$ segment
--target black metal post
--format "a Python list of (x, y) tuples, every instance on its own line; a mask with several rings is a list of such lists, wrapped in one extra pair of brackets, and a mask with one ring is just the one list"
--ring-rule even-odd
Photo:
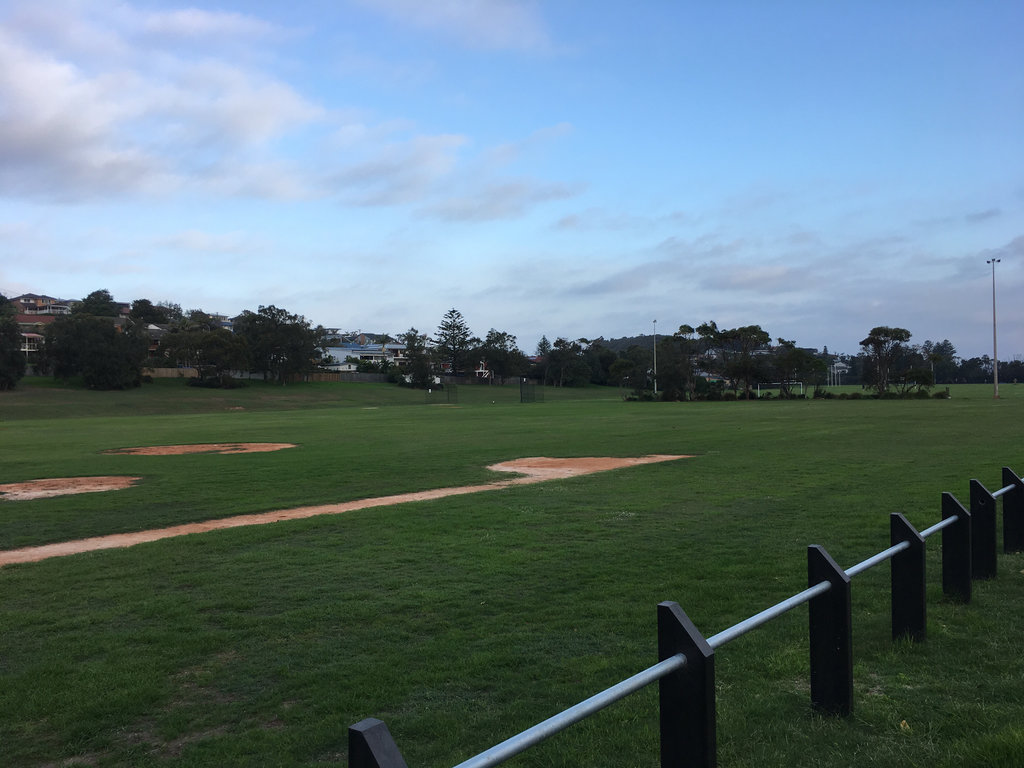
[(374, 718), (367, 718), (349, 727), (348, 750), (348, 768), (408, 768), (384, 721)]
[(970, 506), (972, 534), (972, 579), (988, 579), (995, 578), (997, 571), (996, 500), (980, 481), (973, 478), (970, 482)]
[(714, 651), (676, 602), (666, 601), (658, 605), (658, 652), (659, 662), (683, 652), (687, 663), (680, 669), (659, 679), (661, 768), (713, 768), (717, 765)]
[(1015, 488), (1003, 496), (1003, 525), (1004, 553), (1017, 552), (1024, 550), (1024, 481), (1009, 468), (1005, 466), (1002, 471), (1002, 482), (1004, 487), (1014, 484)]
[(972, 595), (972, 539), (971, 514), (950, 494), (945, 491), (942, 495), (942, 520), (957, 516), (957, 521), (942, 530), (942, 577), (943, 591), (946, 596), (966, 603), (970, 602)]
[(824, 713), (844, 716), (851, 713), (853, 702), (851, 590), (849, 576), (829, 555), (823, 547), (812, 545), (808, 547), (808, 586), (812, 587), (824, 581), (830, 582), (829, 590), (811, 599), (809, 605), (810, 668), (812, 707)]
[(890, 544), (894, 546), (905, 541), (910, 545), (891, 559), (891, 603), (892, 637), (894, 641), (902, 637), (918, 642), (924, 641), (926, 636), (926, 589), (925, 566), (925, 540), (901, 513), (892, 513), (890, 517)]

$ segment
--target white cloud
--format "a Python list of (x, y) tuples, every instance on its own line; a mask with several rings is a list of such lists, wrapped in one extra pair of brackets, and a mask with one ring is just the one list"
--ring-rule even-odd
[(488, 165), (496, 167), (507, 165), (517, 160), (526, 153), (533, 149), (544, 146), (557, 139), (573, 133), (573, 126), (569, 123), (564, 122), (538, 129), (522, 140), (504, 143), (488, 150), (485, 154), (485, 160)]
[(194, 8), (147, 14), (142, 25), (145, 32), (163, 36), (172, 37), (193, 38), (197, 36), (219, 36), (242, 37), (257, 39), (271, 35), (276, 30), (273, 26), (259, 19), (232, 12), (212, 12)]
[(253, 252), (255, 245), (248, 237), (241, 233), (231, 233), (223, 234), (211, 233), (198, 230), (186, 230), (154, 240), (155, 246), (205, 253), (217, 253), (236, 254)]
[(581, 193), (581, 188), (577, 186), (539, 182), (531, 179), (517, 179), (486, 185), (476, 189), (469, 195), (458, 197), (450, 197), (424, 209), (426, 215), (450, 221), (483, 221), (521, 217), (534, 207), (545, 202), (570, 198)]
[(681, 211), (674, 211), (668, 214), (656, 216), (634, 214), (627, 212), (619, 212), (597, 207), (592, 207), (560, 218), (554, 225), (554, 229), (585, 231), (619, 231), (648, 229), (661, 226), (673, 227), (693, 224), (695, 220), (693, 216)]
[(452, 134), (431, 136), (419, 136), (402, 143), (392, 143), (378, 149), (371, 159), (351, 164), (326, 178), (327, 187), (336, 189), (347, 201), (357, 205), (376, 206), (397, 205), (415, 202), (429, 194), (439, 182), (452, 173), (457, 164), (456, 151), (467, 142), (466, 137)]
[(162, 174), (162, 163), (138, 146), (112, 141), (118, 122), (131, 117), (134, 110), (131, 99), (119, 97), (120, 89), (132, 79), (115, 75), (89, 78), (72, 64), (29, 49), (0, 30), (0, 102), (3, 118), (0, 122), (0, 192), (50, 196), (58, 199), (78, 196), (87, 188), (103, 192), (125, 187), (139, 188), (157, 181)]
[(372, 11), (383, 13), (399, 23), (438, 32), (470, 48), (490, 50), (548, 51), (551, 47), (551, 41), (537, 4), (519, 0), (396, 0), (355, 0)]
[[(211, 58), (195, 63), (168, 50), (147, 59), (148, 48), (131, 48), (127, 37), (118, 38), (119, 60), (93, 59), (77, 50), (50, 50), (0, 29), (0, 194), (62, 200), (165, 192), (191, 182), (205, 183), (207, 174), (227, 165), (236, 166), (228, 174), (245, 176), (244, 165), (286, 133), (324, 119), (327, 112), (272, 76)], [(191, 20), (226, 34), (246, 25), (233, 16), (229, 19), (200, 14)], [(68, 18), (68, 25), (92, 28), (80, 19)]]
[[(194, 9), (147, 13), (126, 3), (108, 6), (56, 0), (61, 14), (22, 4), (15, 23), (0, 27), (0, 196), (60, 203), (184, 194), (283, 200), (334, 198), (348, 206), (415, 205), (422, 212), (451, 221), (514, 217), (540, 202), (571, 196), (576, 191), (561, 184), (503, 178), (504, 167), (572, 129), (568, 124), (556, 124), (466, 159), (459, 154), (471, 139), (459, 133), (424, 133), (415, 122), (400, 116), (376, 117), (369, 109), (320, 103), (239, 51), (242, 44), (273, 39), (285, 30), (248, 15)], [(533, 17), (529, 6), (499, 2), (491, 14), (471, 3), (462, 15), (454, 5), (431, 6), (412, 15), (471, 29), (483, 29), (505, 16), (522, 21)]]
[(794, 292), (804, 288), (799, 280), (797, 271), (784, 265), (765, 265), (740, 266), (723, 270), (712, 274), (701, 281), (703, 286), (712, 290), (733, 291), (737, 290), (751, 292), (776, 294)]

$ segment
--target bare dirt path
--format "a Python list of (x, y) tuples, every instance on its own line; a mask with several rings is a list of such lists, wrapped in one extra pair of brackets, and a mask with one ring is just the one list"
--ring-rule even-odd
[(105, 549), (126, 547), (167, 538), (230, 528), (341, 513), (362, 509), (467, 494), (576, 476), (631, 466), (690, 458), (682, 455), (652, 455), (644, 457), (618, 458), (598, 457), (565, 459), (541, 457), (527, 458), (491, 465), (490, 470), (518, 473), (521, 477), (479, 485), (445, 488), (333, 504), (312, 506), (218, 519), (130, 533), (116, 534), (0, 552), (0, 566), (18, 563), (35, 562), (49, 558)]
[(143, 479), (139, 477), (123, 476), (92, 476), (94, 477), (51, 478), (4, 484), (0, 485), (0, 499), (11, 501), (15, 501), (54, 497), (63, 495), (118, 490), (129, 487)]
[(159, 446), (133, 447), (108, 450), (103, 453), (118, 455), (176, 455), (209, 453), (230, 454), (270, 452), (296, 447), (293, 443), (211, 443), (209, 444), (194, 444)]

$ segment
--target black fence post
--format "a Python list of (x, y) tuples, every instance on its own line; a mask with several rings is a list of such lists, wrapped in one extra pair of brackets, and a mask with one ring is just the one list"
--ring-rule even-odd
[(957, 521), (942, 530), (942, 579), (943, 591), (946, 596), (969, 604), (972, 596), (972, 537), (971, 514), (950, 494), (945, 491), (942, 495), (942, 519), (946, 520), (956, 515)]
[(822, 546), (812, 545), (808, 547), (808, 586), (812, 587), (824, 581), (830, 582), (829, 590), (809, 600), (809, 622), (811, 699), (813, 708), (825, 713), (844, 716), (851, 713), (853, 701), (851, 588), (849, 576), (829, 555)]
[(349, 727), (348, 750), (348, 768), (408, 768), (385, 723), (377, 718), (367, 718)]
[(970, 482), (970, 506), (972, 534), (972, 579), (988, 579), (995, 578), (997, 571), (996, 500), (980, 481), (973, 478)]
[(658, 605), (658, 653), (660, 662), (682, 652), (686, 658), (686, 665), (659, 680), (661, 768), (713, 768), (717, 765), (714, 651), (676, 602), (666, 601)]
[(890, 544), (894, 546), (906, 541), (910, 547), (894, 555), (891, 562), (891, 603), (892, 637), (894, 641), (902, 637), (918, 642), (924, 641), (926, 636), (926, 589), (925, 566), (925, 540), (915, 528), (900, 513), (892, 513), (890, 517)]
[(1002, 472), (1003, 487), (1014, 485), (1014, 489), (1003, 495), (1003, 525), (1004, 553), (1018, 552), (1024, 550), (1024, 481), (1008, 467), (1003, 467)]

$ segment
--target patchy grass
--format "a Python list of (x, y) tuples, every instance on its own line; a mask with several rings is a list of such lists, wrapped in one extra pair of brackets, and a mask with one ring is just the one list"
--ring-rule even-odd
[[(587, 399), (520, 405), (517, 392), (473, 402), (462, 386), (458, 408), (395, 403), (393, 387), (370, 386), (353, 401), (317, 400), (318, 384), (297, 393), (252, 389), (260, 406), (226, 412), (206, 391), (184, 408), (177, 388), (155, 386), (135, 402), (117, 400), (133, 393), (88, 393), (46, 388), (52, 418), (6, 417), (12, 401), (3, 399), (4, 481), (93, 474), (140, 474), (146, 481), (127, 491), (0, 504), (1, 548), (190, 520), (485, 480), (492, 462), (528, 455), (626, 455), (694, 452), (698, 458), (474, 495), (187, 537), (0, 569), (0, 764), (124, 766), (345, 765), (347, 726), (369, 715), (385, 719), (411, 766), (454, 764), (655, 662), (655, 604), (676, 599), (707, 636), (805, 587), (805, 545), (821, 544), (846, 567), (888, 546), (888, 513), (901, 511), (920, 529), (938, 520), (941, 490), (965, 499), (971, 476), (998, 488), (1000, 466), (1024, 467), (1016, 434), (1024, 399), (970, 390), (947, 401), (859, 401), (673, 404), (622, 403), (615, 391), (586, 392)], [(977, 584), (972, 605), (947, 604), (940, 595), (938, 541), (929, 544), (929, 641), (892, 646), (888, 638), (888, 568), (882, 565), (853, 579), (856, 704), (852, 718), (814, 717), (808, 707), (806, 609), (799, 609), (717, 651), (720, 762), (722, 766), (1015, 765), (1024, 763), (1021, 637), (1024, 556), (1001, 556), (998, 579)], [(657, 765), (657, 707), (653, 687), (619, 703), (518, 758), (519, 765)], [(104, 456), (102, 450), (133, 445), (250, 440), (299, 443), (299, 448), (271, 454), (160, 457)], [(96, 414), (71, 416), (84, 398), (108, 396)]]

